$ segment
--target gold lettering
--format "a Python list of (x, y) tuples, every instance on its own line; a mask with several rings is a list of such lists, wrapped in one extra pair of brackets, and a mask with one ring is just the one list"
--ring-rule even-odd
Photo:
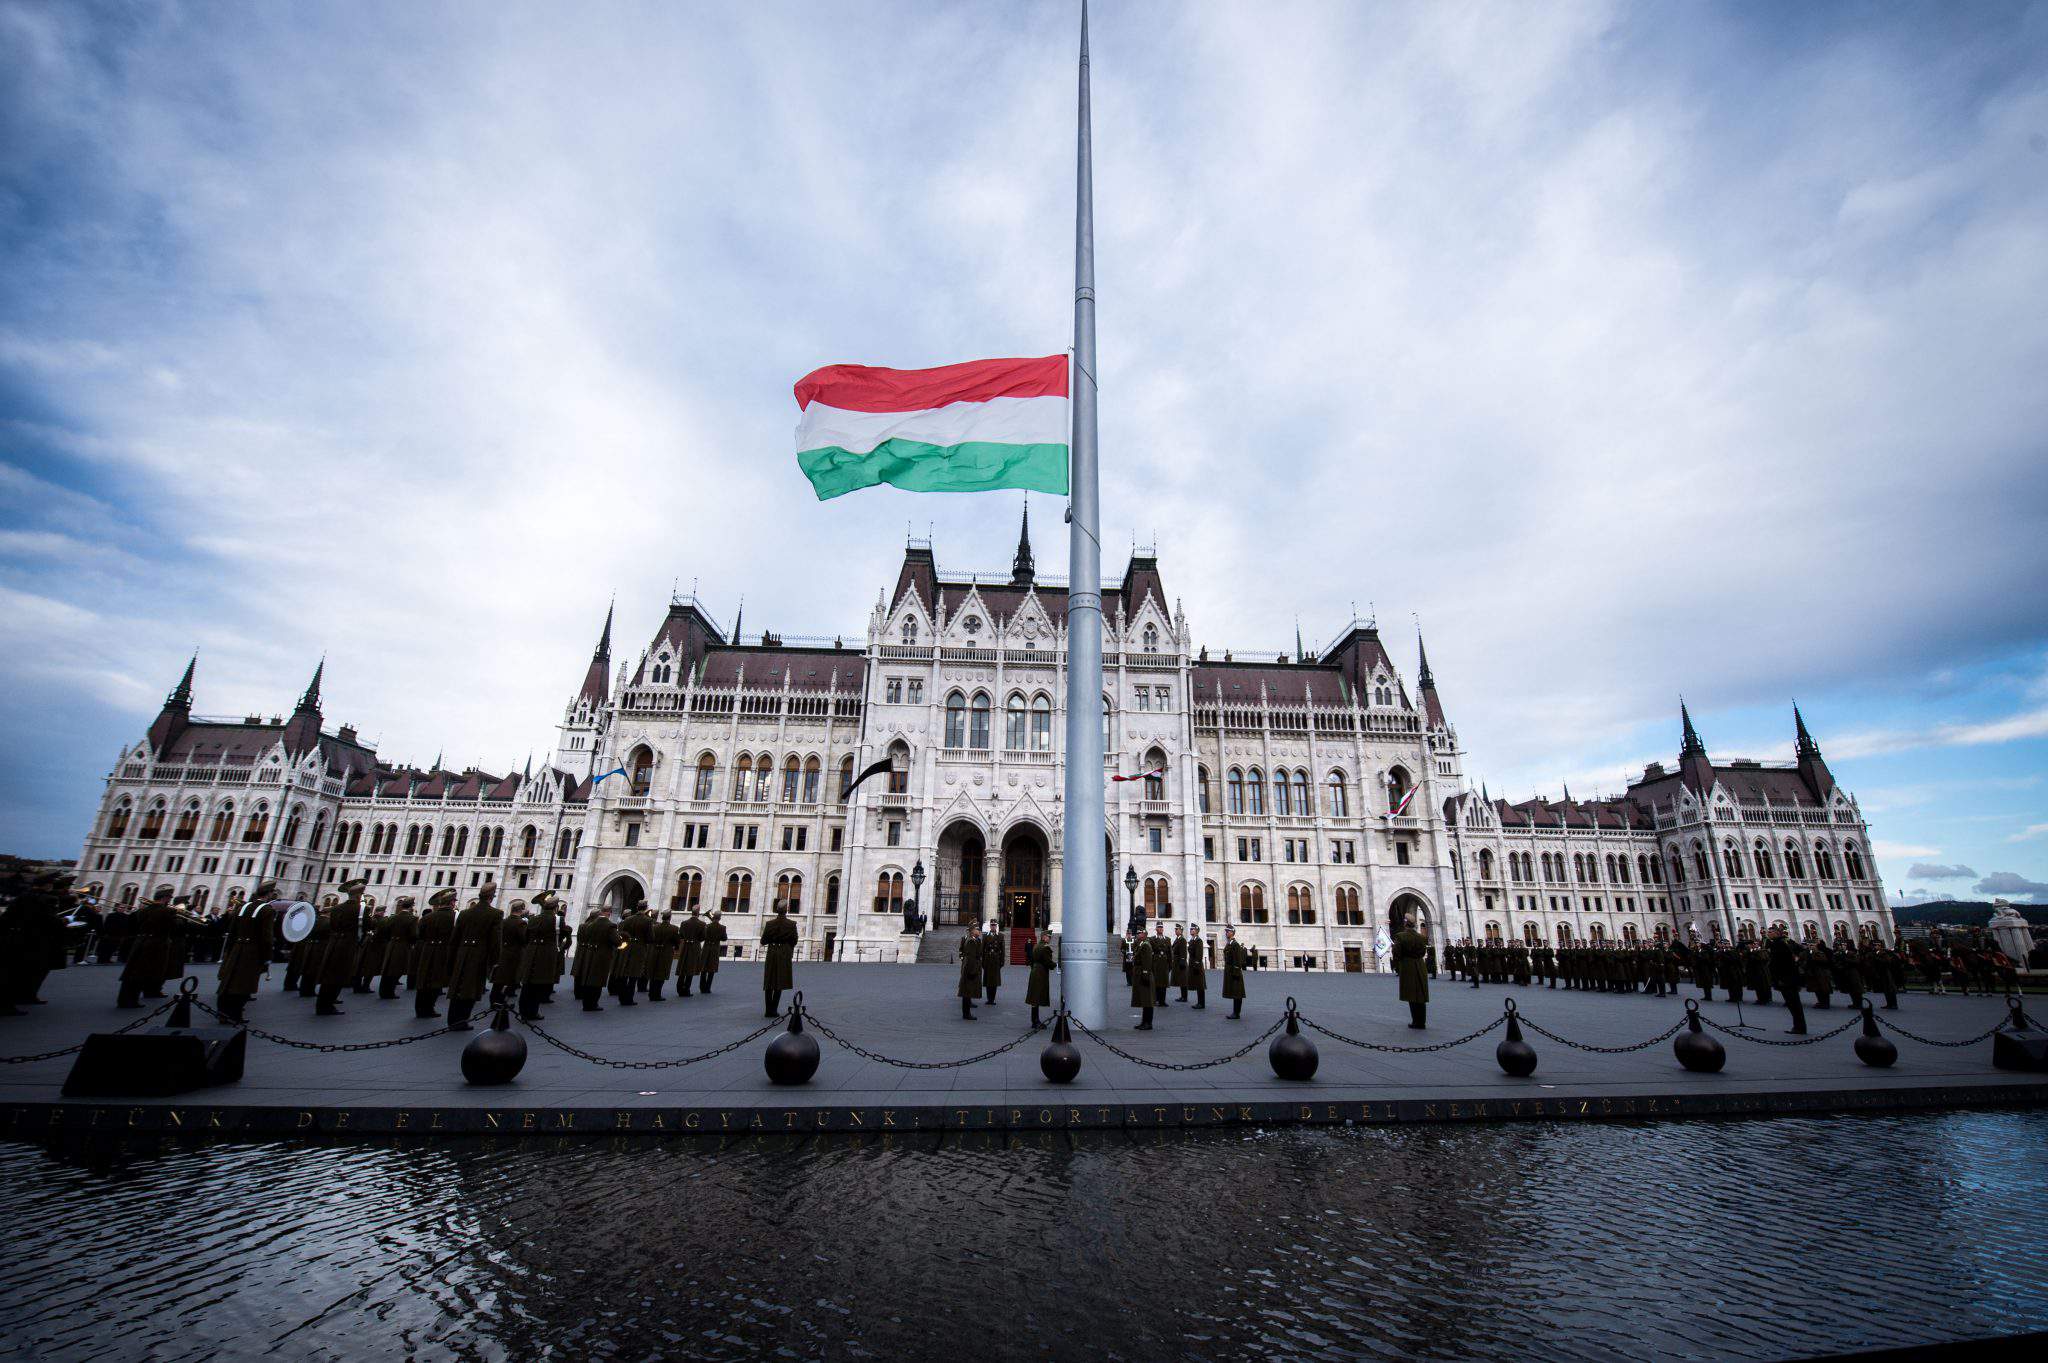
[(493, 1130), (499, 1129), (501, 1114), (494, 1112), (486, 1112), (484, 1115), (488, 1125), (488, 1129)]
[(1053, 1119), (1052, 1113), (1050, 1109), (1041, 1109), (1038, 1114), (1037, 1121), (1041, 1126), (1050, 1125)]
[(429, 1131), (438, 1131), (443, 1129), (443, 1114), (439, 1109), (431, 1113)]
[(530, 1130), (536, 1129), (536, 1114), (530, 1111), (521, 1114), (521, 1129)]
[(615, 1115), (615, 1129), (630, 1129), (632, 1117), (629, 1111), (617, 1111)]
[(749, 1129), (765, 1129), (765, 1125), (759, 1111), (755, 1111), (749, 1124)]
[(570, 1112), (562, 1112), (557, 1114), (558, 1124), (558, 1129), (572, 1129), (576, 1113)]
[(411, 1113), (401, 1110), (395, 1115), (394, 1124), (394, 1130), (404, 1130), (409, 1128)]
[(350, 1115), (347, 1110), (341, 1110), (336, 1113), (335, 1129), (342, 1129), (347, 1127)]
[(220, 1110), (210, 1110), (208, 1117), (208, 1124), (210, 1128), (219, 1129), (222, 1127), (222, 1114)]
[(176, 1128), (182, 1128), (184, 1124), (182, 1111), (175, 1109), (167, 1109), (166, 1113), (172, 1126)]
[(865, 1123), (860, 1113), (856, 1110), (849, 1110), (848, 1115), (850, 1125), (854, 1127), (862, 1127)]
[(895, 1113), (891, 1110), (884, 1110), (882, 1114), (884, 1128), (891, 1128), (895, 1127)]
[(301, 1111), (298, 1115), (296, 1126), (301, 1129), (312, 1125), (314, 1120), (312, 1113), (307, 1111)]

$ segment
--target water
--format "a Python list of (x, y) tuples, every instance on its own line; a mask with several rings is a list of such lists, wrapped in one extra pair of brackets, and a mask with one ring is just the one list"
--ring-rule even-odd
[(87, 1151), (0, 1144), (0, 1203), (10, 1247), (0, 1259), (0, 1358), (751, 1358), (1192, 1358), (1599, 1357), (1776, 1358), (2048, 1328), (2048, 1112), (1712, 1122), (1023, 1137), (852, 1143), (774, 1138), (756, 1142), (199, 1146)]

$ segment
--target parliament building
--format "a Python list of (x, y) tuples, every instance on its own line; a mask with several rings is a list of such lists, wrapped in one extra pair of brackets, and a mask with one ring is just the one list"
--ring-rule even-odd
[[(805, 960), (946, 960), (965, 922), (996, 920), (1015, 934), (1065, 921), (1062, 883), (1066, 587), (1036, 573), (1026, 520), (1009, 574), (941, 572), (928, 542), (911, 540), (860, 641), (799, 642), (720, 629), (693, 595), (678, 595), (638, 658), (614, 668), (610, 615), (543, 767), (501, 774), (388, 764), (349, 727), (325, 728), (319, 670), (289, 716), (196, 717), (190, 665), (148, 731), (117, 756), (82, 851), (80, 882), (129, 904), (164, 887), (198, 907), (231, 903), (263, 874), (310, 899), (360, 872), (376, 898), (497, 882), (506, 898), (552, 886), (579, 916), (594, 902), (722, 911), (735, 947), (752, 959), (761, 922), (780, 904), (800, 922)], [(1138, 551), (1103, 595), (1107, 908), (1117, 931), (1134, 915), (1219, 935), (1227, 923), (1269, 966), (1382, 970), (1388, 936), (1405, 920), (1439, 943), (1472, 937), (1574, 942), (1759, 933), (1777, 923), (1803, 938), (1893, 934), (1858, 802), (1836, 782), (1796, 710), (1796, 762), (1714, 761), (1686, 714), (1675, 764), (1653, 763), (1612, 798), (1508, 801), (1481, 793), (1419, 641), (1412, 677), (1395, 664), (1372, 621), (1356, 620), (1315, 655), (1236, 657), (1200, 649), (1152, 551)], [(856, 774), (885, 758), (890, 769), (841, 794)]]

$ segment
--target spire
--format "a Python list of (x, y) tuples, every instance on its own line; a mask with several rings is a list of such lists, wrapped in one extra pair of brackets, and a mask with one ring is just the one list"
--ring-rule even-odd
[(1817, 801), (1824, 803), (1827, 797), (1835, 788), (1835, 781), (1821, 754), (1821, 750), (1803, 722), (1803, 718), (1795, 701), (1794, 712), (1797, 741), (1797, 768)]
[(430, 768), (429, 769), (430, 773), (439, 771), (442, 767), (443, 757), (443, 751), (437, 750), (437, 753)]
[(609, 694), (610, 653), (615, 607), (615, 600), (608, 608), (603, 628), (576, 700), (576, 704), (589, 703), (593, 709), (604, 706)]
[(741, 631), (743, 619), (744, 599), (742, 595), (736, 615), (735, 622), (733, 629), (732, 642), (737, 647), (741, 642)]
[(1796, 700), (1793, 705), (1795, 721), (1798, 756), (1802, 758), (1810, 756), (1817, 758), (1820, 756), (1820, 749), (1805, 725)]
[(1422, 689), (1433, 689), (1434, 685), (1433, 676), (1427, 658), (1422, 631), (1418, 623), (1417, 635), (1419, 662), (1419, 684)]
[(1690, 756), (1705, 756), (1705, 748), (1689, 716), (1689, 711), (1681, 697), (1681, 710), (1683, 730), (1680, 759)]
[(177, 684), (167, 696), (159, 715), (153, 722), (148, 733), (148, 739), (153, 753), (162, 754), (173, 740), (183, 731), (189, 722), (197, 654), (196, 649)]
[(1028, 586), (1035, 580), (1035, 566), (1029, 539), (1029, 506), (1027, 497), (1024, 504), (1018, 547), (1013, 563), (1012, 586)]
[(1428, 662), (1421, 629), (1418, 621), (1417, 633), (1419, 664), (1418, 684), (1426, 722), (1432, 728), (1447, 726), (1447, 722)]
[(1305, 653), (1303, 645), (1298, 615), (1295, 622), (1295, 662), (1299, 664), (1305, 660)]
[(167, 697), (164, 704), (167, 709), (174, 708), (189, 711), (191, 706), (197, 654), (196, 648), (193, 655), (176, 686)]
[(1689, 712), (1681, 696), (1681, 708), (1683, 735), (1679, 764), (1681, 778), (1687, 786), (1703, 797), (1715, 784), (1715, 774), (1704, 745), (1690, 718)]
[(298, 702), (296, 712), (317, 712), (321, 706), (321, 688), (324, 671), (324, 653), (308, 686)]
[(300, 698), (290, 720), (285, 726), (281, 738), (287, 753), (296, 754), (311, 751), (319, 742), (321, 726), (321, 689), (324, 672), (324, 654), (305, 691)]

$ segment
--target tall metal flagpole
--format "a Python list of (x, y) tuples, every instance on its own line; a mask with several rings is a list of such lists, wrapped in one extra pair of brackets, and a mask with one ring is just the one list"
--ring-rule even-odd
[(1083, 1), (1079, 63), (1074, 344), (1072, 386), (1072, 450), (1068, 517), (1070, 526), (1063, 856), (1062, 963), (1064, 991), (1074, 1017), (1097, 1030), (1107, 1024), (1107, 938), (1105, 797), (1097, 427), (1097, 399), (1092, 218), (1092, 171), (1087, 4)]

